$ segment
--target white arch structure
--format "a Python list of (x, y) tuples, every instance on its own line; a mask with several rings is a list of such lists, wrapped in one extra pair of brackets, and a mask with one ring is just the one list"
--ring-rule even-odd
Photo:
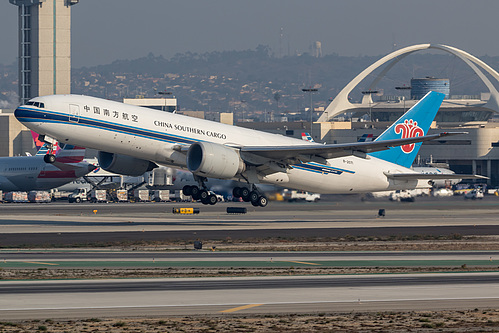
[(499, 74), (487, 64), (470, 54), (457, 48), (440, 44), (418, 44), (395, 51), (378, 60), (355, 77), (350, 83), (346, 85), (329, 105), (317, 121), (320, 122), (325, 122), (337, 115), (359, 107), (368, 107), (373, 102), (370, 94), (364, 95), (361, 104), (353, 104), (349, 102), (348, 97), (352, 90), (364, 79), (375, 70), (386, 63), (392, 61), (376, 78), (368, 89), (373, 89), (377, 84), (395, 64), (413, 52), (429, 49), (435, 49), (447, 52), (458, 57), (473, 70), (487, 87), (491, 95), (489, 100), (485, 106), (499, 113), (499, 94), (496, 88), (477, 66), (479, 66), (488, 73), (496, 80), (499, 81)]

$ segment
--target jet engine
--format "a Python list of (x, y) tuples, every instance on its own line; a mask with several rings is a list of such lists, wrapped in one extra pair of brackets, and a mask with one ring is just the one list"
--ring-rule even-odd
[(105, 170), (109, 172), (125, 175), (132, 176), (140, 176), (147, 172), (152, 170), (158, 166), (151, 161), (135, 158), (130, 156), (99, 151), (98, 155), (98, 159), (100, 167)]
[(191, 145), (187, 153), (187, 168), (194, 174), (200, 176), (225, 179), (234, 177), (236, 175), (244, 171), (245, 167), (244, 161), (240, 158), (239, 154), (236, 150), (219, 144), (204, 142), (199, 142)]

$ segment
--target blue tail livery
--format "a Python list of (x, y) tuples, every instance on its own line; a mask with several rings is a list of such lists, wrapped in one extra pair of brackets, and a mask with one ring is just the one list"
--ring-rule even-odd
[[(437, 92), (430, 92), (403, 115), (386, 130), (381, 135), (377, 137), (375, 141), (417, 137), (426, 135), (440, 107), (445, 95)], [(419, 151), (420, 147), (422, 143), (414, 143), (401, 146), (393, 147), (387, 150), (370, 153), (370, 155), (386, 161), (401, 165), (405, 167), (410, 168)]]

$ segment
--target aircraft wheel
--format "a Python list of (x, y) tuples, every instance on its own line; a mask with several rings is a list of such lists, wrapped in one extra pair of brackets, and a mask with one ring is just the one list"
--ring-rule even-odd
[(187, 196), (193, 195), (192, 194), (192, 190), (193, 186), (189, 185), (185, 185), (182, 190), (183, 194)]
[(200, 198), (200, 194), (201, 190), (196, 186), (192, 186), (191, 189), (191, 195), (194, 200), (199, 200)]
[(268, 198), (265, 196), (260, 196), (258, 199), (258, 205), (262, 207), (263, 207), (267, 206), (268, 202)]
[(241, 188), (239, 187), (234, 187), (232, 192), (233, 196), (233, 197), (238, 198), (242, 197), (241, 196)]
[(257, 191), (251, 191), (249, 194), (250, 201), (253, 202), (257, 202), (259, 198), (260, 195), (259, 194)]
[(246, 202), (249, 202), (250, 200), (250, 193), (249, 189), (245, 188), (241, 188), (241, 195), (242, 199)]
[(218, 199), (216, 195), (214, 194), (210, 194), (207, 199), (209, 204), (211, 205), (215, 205), (218, 201)]
[(207, 205), (209, 204), (209, 197), (204, 197), (206, 198), (201, 198), (200, 200), (202, 204)]
[(256, 207), (260, 206), (259, 205), (258, 201), (251, 201), (251, 204)]
[(201, 190), (199, 193), (199, 197), (202, 201), (207, 199), (210, 194), (209, 195), (208, 191), (204, 190)]
[(47, 163), (51, 164), (55, 162), (56, 160), (56, 159), (55, 155), (51, 154), (47, 154), (43, 156), (45, 157), (43, 158), (45, 163)]

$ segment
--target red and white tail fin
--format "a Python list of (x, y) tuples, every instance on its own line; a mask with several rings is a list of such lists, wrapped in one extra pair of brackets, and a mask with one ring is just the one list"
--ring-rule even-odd
[(67, 163), (76, 163), (80, 162), (84, 159), (85, 155), (85, 148), (76, 146), (68, 145), (64, 145), (58, 152), (56, 155), (56, 162)]
[(309, 133), (306, 132), (302, 132), (302, 140), (308, 141), (311, 142), (315, 142), (314, 140)]
[[(32, 137), (34, 141), (35, 146), (37, 150), (36, 156), (42, 156), (48, 153), (49, 153), (49, 145), (43, 141), (39, 140), (39, 134), (33, 131), (31, 131)], [(60, 150), (59, 144), (57, 142), (50, 153), (55, 154)]]

